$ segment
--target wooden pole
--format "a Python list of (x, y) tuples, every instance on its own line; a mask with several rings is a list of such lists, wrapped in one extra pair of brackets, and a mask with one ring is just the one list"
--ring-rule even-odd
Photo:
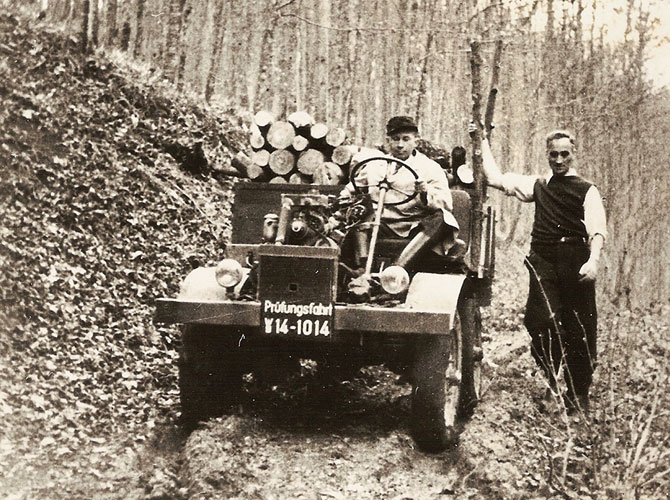
[[(496, 101), (503, 48), (503, 42), (500, 38), (496, 43), (492, 66), (492, 72), (489, 93), (486, 108), (484, 123), (487, 138), (490, 144), (492, 138), (494, 114)], [(495, 218), (493, 209), (489, 206), (487, 212), (487, 232), (486, 245), (484, 259), (484, 265), (489, 268), (484, 270), (489, 277), (493, 277), (495, 270)], [(487, 186), (484, 181), (481, 192), (482, 204), (487, 198)]]
[(496, 43), (496, 45), (493, 60), (491, 81), (486, 110), (484, 124), (487, 132), (487, 136), (490, 141), (492, 135), (494, 111), (495, 110), (496, 98), (498, 91), (499, 74), (501, 65), (501, 61), (503, 46), (503, 42), (500, 38)]
[[(481, 150), (482, 146), (481, 128), (477, 126), (472, 136), (472, 158), (474, 178), (474, 190), (472, 198), (473, 206), (473, 228), (470, 246), (471, 266), (477, 270), (478, 276), (482, 278), (481, 253), (483, 213), (484, 180)], [(480, 71), (482, 63), (479, 41), (472, 41), (470, 58), (472, 81), (472, 122), (480, 125), (482, 116), (481, 75)]]
[(88, 52), (88, 30), (89, 26), (90, 6), (90, 0), (84, 0), (82, 5), (81, 34), (81, 52), (85, 54)]

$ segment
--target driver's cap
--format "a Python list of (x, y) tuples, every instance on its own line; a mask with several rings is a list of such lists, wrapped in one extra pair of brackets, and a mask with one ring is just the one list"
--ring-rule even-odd
[(393, 116), (388, 122), (386, 128), (386, 134), (389, 136), (395, 134), (399, 132), (403, 132), (407, 131), (418, 132), (418, 126), (412, 118), (408, 116)]

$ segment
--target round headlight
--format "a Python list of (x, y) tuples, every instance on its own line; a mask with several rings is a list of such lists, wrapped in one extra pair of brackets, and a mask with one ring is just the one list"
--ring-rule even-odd
[(409, 275), (403, 267), (397, 266), (390, 266), (382, 271), (380, 278), (382, 288), (388, 293), (393, 294), (397, 294), (403, 292), (408, 288), (410, 281)]
[(233, 259), (224, 259), (217, 265), (215, 273), (217, 283), (221, 286), (225, 288), (235, 287), (243, 278), (243, 272), (241, 264), (237, 261)]

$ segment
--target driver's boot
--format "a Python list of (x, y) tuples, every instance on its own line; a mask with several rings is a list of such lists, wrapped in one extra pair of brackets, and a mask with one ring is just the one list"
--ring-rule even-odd
[(350, 300), (355, 303), (361, 303), (369, 301), (372, 287), (371, 277), (365, 274), (366, 259), (369, 254), (369, 230), (359, 229), (354, 231), (354, 263), (355, 269), (353, 270), (354, 278), (347, 284), (347, 290)]
[(394, 265), (400, 266), (406, 269), (414, 259), (418, 255), (425, 249), (430, 248), (434, 243), (434, 239), (426, 231), (421, 231), (410, 240), (394, 263)]
[(368, 230), (359, 229), (354, 231), (354, 265), (358, 268), (363, 268), (365, 267), (369, 251), (370, 241), (369, 243), (370, 236)]
[(441, 212), (433, 216), (427, 221), (423, 221), (421, 231), (415, 235), (405, 247), (397, 259), (393, 264), (406, 268), (411, 264), (413, 260), (425, 250), (429, 250), (439, 242), (446, 248), (452, 248), (457, 241), (456, 237), (457, 233), (456, 229), (443, 223)]

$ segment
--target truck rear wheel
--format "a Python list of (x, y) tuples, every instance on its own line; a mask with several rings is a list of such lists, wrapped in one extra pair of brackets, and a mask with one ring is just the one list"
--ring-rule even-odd
[(458, 441), (458, 432), (456, 424), (461, 395), (462, 365), (462, 333), (459, 315), (456, 314), (450, 335), (426, 335), (416, 341), (412, 372), (412, 395), (411, 428), (413, 436), (420, 449), (427, 452), (440, 452)]
[(461, 320), (463, 343), (461, 402), (459, 409), (459, 416), (468, 417), (472, 415), (475, 407), (480, 400), (482, 383), (481, 368), (483, 357), (481, 330), (482, 326), (480, 309), (475, 298), (469, 298), (463, 300), (459, 307)]
[(182, 332), (182, 347), (179, 360), (179, 383), (183, 425), (187, 428), (192, 428), (199, 422), (223, 414), (240, 399), (243, 368), (237, 343), (239, 336), (236, 331), (226, 331), (230, 328), (218, 326), (192, 324), (184, 326)]

